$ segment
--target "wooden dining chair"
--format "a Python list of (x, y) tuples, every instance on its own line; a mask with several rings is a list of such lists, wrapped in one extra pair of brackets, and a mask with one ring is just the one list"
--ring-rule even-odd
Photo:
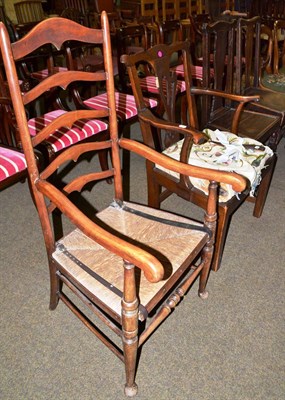
[[(83, 25), (91, 27), (94, 22), (94, 9), (90, 8), (90, 2), (86, 0), (64, 0), (63, 2), (64, 6), (64, 10), (62, 10), (62, 13), (65, 9), (72, 10), (76, 10), (76, 14), (80, 14), (80, 17)], [(70, 18), (68, 19), (72, 19), (74, 18)]]
[(135, 24), (124, 26), (118, 28), (116, 33), (117, 37), (117, 42), (118, 46), (117, 51), (117, 60), (119, 76), (119, 84), (122, 92), (127, 93), (131, 93), (129, 80), (127, 72), (125, 66), (121, 63), (120, 59), (123, 54), (133, 54), (137, 52), (143, 51), (150, 47), (150, 40), (151, 40), (149, 31), (146, 25), (141, 23), (139, 24)]
[[(66, 115), (72, 105), (69, 105), (66, 96), (62, 95), (63, 89), (58, 85), (51, 86), (50, 90), (46, 91), (45, 88), (54, 77), (58, 74), (61, 76), (68, 72), (66, 68), (57, 67), (54, 63), (53, 53), (48, 57), (42, 57), (42, 62), (46, 61), (48, 63), (46, 70), (51, 72), (37, 81), (36, 84), (29, 86), (25, 92), (21, 91), (24, 101), (26, 110), (29, 120), (29, 131), (35, 142), (37, 142), (38, 133), (45, 127), (49, 133), (44, 141), (38, 141), (38, 150), (42, 153), (45, 164), (49, 164), (54, 159), (66, 148), (80, 142), (96, 141), (110, 137), (108, 131), (109, 127), (105, 120), (88, 118), (79, 121), (72, 127), (66, 125), (57, 130), (53, 128), (53, 121), (60, 115)], [(26, 47), (30, 37), (34, 38), (41, 29), (35, 26), (31, 32), (25, 37), (13, 43), (16, 49), (14, 58), (16, 63), (20, 62), (24, 59), (29, 60), (30, 53), (35, 54), (36, 51), (48, 46), (54, 52), (65, 54), (65, 47), (57, 51), (56, 47), (39, 40), (28, 47)], [(15, 138), (19, 138), (19, 132), (20, 128), (15, 117), (16, 111), (11, 103), (5, 105), (11, 129)], [(0, 74), (0, 83), (1, 95), (7, 99), (11, 98), (12, 93), (7, 84), (7, 77)], [(98, 153), (102, 169), (107, 169), (108, 159), (108, 155), (106, 151), (102, 151)], [(20, 81), (19, 70), (17, 67), (17, 72), (19, 83)], [(100, 73), (97, 76), (100, 85)], [(29, 110), (34, 110), (30, 116)], [(52, 69), (50, 64), (52, 59)], [(93, 40), (92, 44), (96, 45)], [(101, 46), (101, 42), (97, 44)]]
[(177, 13), (176, 18), (178, 18), (180, 20), (186, 19), (189, 17), (190, 11), (190, 2), (187, 0), (176, 0), (177, 8)]
[(161, 1), (162, 11), (162, 21), (177, 19), (179, 14), (178, 9), (178, 1), (176, 0), (163, 0)]
[[(146, 340), (160, 325), (184, 296), (195, 280), (199, 277), (199, 296), (207, 298), (206, 286), (212, 254), (216, 218), (217, 182), (223, 181), (232, 185), (237, 192), (243, 191), (247, 181), (238, 174), (194, 167), (171, 159), (136, 141), (119, 137), (116, 113), (110, 38), (106, 13), (102, 12), (102, 30), (92, 30), (65, 19), (56, 18), (43, 21), (20, 43), (11, 44), (5, 27), (0, 22), (0, 39), (1, 49), (24, 152), (27, 160), (29, 178), (42, 229), (48, 257), (50, 276), (50, 308), (54, 310), (60, 300), (124, 363), (126, 374), (125, 395), (132, 397), (138, 392), (135, 378), (138, 350)], [(51, 76), (30, 93), (29, 97), (36, 97), (55, 85), (66, 87), (74, 81), (88, 81), (105, 80), (107, 88), (108, 107), (101, 110), (90, 110), (70, 111), (57, 117), (48, 128), (42, 127), (34, 138), (31, 137), (25, 111), (25, 104), (29, 98), (22, 95), (18, 83), (14, 61), (28, 50), (48, 42), (59, 48), (68, 40), (84, 40), (88, 42), (102, 43), (104, 55), (104, 69), (100, 72), (71, 71)], [(152, 209), (143, 205), (125, 202), (122, 196), (122, 183), (120, 159), (120, 149), (131, 151), (154, 163), (182, 174), (186, 177), (192, 175), (210, 180), (204, 222), (201, 223), (170, 213)], [(72, 127), (79, 121), (87, 119), (106, 120), (110, 129), (110, 139), (69, 147), (40, 173), (37, 168), (33, 149), (39, 143), (49, 137), (51, 131), (66, 126)], [(74, 177), (61, 190), (48, 178), (64, 163), (77, 160), (86, 153), (95, 151), (108, 148), (112, 153), (113, 165), (108, 171), (95, 171)], [(85, 184), (113, 176), (114, 190), (109, 205), (90, 217), (79, 208), (81, 203), (74, 204), (69, 196), (74, 191), (81, 191)], [(73, 227), (69, 226), (60, 240), (56, 241), (50, 220), (50, 213), (57, 208), (62, 212)], [(173, 124), (168, 124), (168, 129), (185, 134), (189, 142), (199, 143), (204, 140), (204, 134)], [(123, 345), (113, 343), (111, 339), (116, 334)], [(96, 198), (100, 197), (102, 189), (98, 188)], [(149, 122), (156, 124), (156, 120), (150, 116)], [(111, 338), (105, 333), (104, 326), (111, 334)], [(100, 330), (95, 322), (100, 322)], [(77, 347), (81, 353), (85, 349)], [(80, 398), (80, 386), (77, 394)]]
[(285, 92), (268, 89), (262, 82), (262, 78), (267, 64), (267, 54), (262, 55), (261, 42), (261, 24), (259, 16), (251, 19), (239, 19), (237, 23), (237, 63), (236, 76), (238, 93), (247, 96), (256, 95), (260, 96), (258, 102), (250, 103), (245, 108), (251, 110), (271, 116), (275, 116), (279, 117), (279, 129), (275, 130), (270, 139), (271, 145), (275, 150), (284, 132), (285, 126)]
[(161, 12), (161, 8), (159, 8), (159, 4), (158, 0), (141, 0), (140, 5), (141, 3), (141, 15), (145, 17), (151, 17), (156, 21), (158, 21), (160, 17)]
[[(133, 24), (120, 27), (116, 31), (116, 42), (118, 45), (116, 57), (112, 56), (113, 62), (113, 70), (118, 71), (118, 81), (117, 88), (115, 92), (116, 109), (118, 122), (121, 131), (130, 127), (137, 119), (137, 111), (135, 99), (126, 79), (126, 71), (124, 65), (121, 65), (120, 58), (122, 54), (130, 54), (141, 51), (148, 47), (148, 39), (147, 32), (144, 25), (140, 24), (140, 25)], [(79, 109), (102, 109), (108, 107), (108, 95), (104, 86), (93, 96), (84, 96), (78, 91), (78, 87), (74, 85), (71, 88), (72, 97), (76, 108)], [(151, 108), (155, 108), (159, 105), (157, 99), (150, 93), (147, 94), (150, 96), (145, 96), (145, 106)], [(68, 69), (73, 70), (77, 68), (73, 63), (73, 57), (70, 57), (70, 52), (66, 52)]]
[[(239, 74), (245, 74), (250, 63), (248, 58), (245, 63), (240, 54), (236, 54), (236, 31), (237, 29), (235, 21), (217, 21), (203, 27), (203, 88), (196, 88), (195, 93), (202, 96), (202, 103), (203, 110), (200, 127), (206, 127), (228, 131), (244, 137), (250, 137), (263, 143), (264, 144), (269, 143), (271, 147), (275, 150), (279, 136), (281, 119), (278, 115), (271, 113), (266, 114), (260, 110), (258, 111), (249, 110), (248, 108), (261, 106), (262, 102), (262, 98), (258, 91), (243, 91), (241, 96), (239, 93)], [(212, 66), (214, 70), (214, 80), (210, 71)]]
[[(190, 148), (186, 148), (180, 135), (169, 131), (167, 125), (171, 120), (181, 124), (179, 108), (176, 113), (172, 105), (177, 103), (177, 93), (176, 86), (179, 82), (177, 75), (172, 72), (170, 67), (174, 53), (181, 53), (184, 70), (184, 88), (188, 111), (188, 126), (198, 130), (198, 117), (195, 94), (191, 78), (191, 65), (188, 41), (168, 45), (159, 44), (142, 53), (122, 57), (122, 61), (127, 65), (134, 94), (136, 99), (143, 140), (145, 144), (177, 160), (181, 160), (192, 165), (198, 165), (220, 170), (230, 170), (244, 174), (251, 179), (248, 189), (237, 195), (227, 186), (221, 185), (219, 193), (217, 231), (212, 266), (212, 270), (218, 270), (220, 266), (227, 233), (232, 216), (245, 199), (252, 199), (255, 203), (254, 216), (260, 216), (265, 202), (275, 164), (276, 156), (270, 148), (251, 138), (241, 138), (231, 132), (222, 132), (218, 130), (205, 129), (208, 141), (200, 146)], [(186, 181), (183, 175), (175, 174), (158, 166), (152, 162), (148, 162), (146, 167), (148, 183), (148, 205), (159, 209), (165, 199), (174, 194), (203, 208), (206, 204), (207, 183), (197, 180)], [(161, 100), (165, 107), (164, 120), (157, 120), (154, 124), (145, 117), (152, 111), (146, 112), (142, 99), (143, 94), (141, 80), (137, 73), (135, 66), (142, 62), (149, 63), (154, 73)], [(159, 123), (164, 125), (163, 129), (158, 129)]]
[(16, 15), (18, 23), (19, 24), (24, 24), (37, 22), (42, 21), (45, 17), (44, 11), (42, 5), (42, 1), (38, 0), (26, 0), (28, 1), (15, 2), (14, 5)]

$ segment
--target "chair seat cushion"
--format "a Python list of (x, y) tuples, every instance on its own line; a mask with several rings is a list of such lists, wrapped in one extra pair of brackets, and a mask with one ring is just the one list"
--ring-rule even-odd
[[(118, 118), (122, 121), (129, 119), (137, 115), (137, 109), (134, 96), (116, 91), (115, 95), (116, 109)], [(95, 96), (84, 101), (84, 104), (91, 108), (99, 110), (102, 109), (106, 109), (108, 104), (107, 93), (102, 93), (102, 94)], [(149, 98), (144, 98), (146, 106), (150, 108), (153, 108), (157, 106), (157, 100)]]
[(25, 170), (27, 166), (26, 161), (24, 154), (19, 151), (11, 149), (10, 149), (0, 146), (0, 181), (3, 181), (8, 178), (16, 174)]
[[(98, 213), (97, 217), (103, 222), (106, 229), (119, 234), (120, 237), (131, 237), (133, 243), (146, 250), (159, 259), (165, 269), (165, 275), (161, 282), (151, 283), (137, 270), (138, 295), (142, 306), (149, 312), (155, 305), (151, 300), (155, 298), (157, 303), (166, 293), (164, 288), (170, 280), (177, 280), (185, 271), (186, 266), (190, 264), (208, 239), (208, 235), (201, 224), (186, 218), (140, 205), (124, 202), (122, 206), (114, 202), (104, 210)], [(119, 320), (121, 317), (121, 298), (123, 290), (123, 262), (121, 258), (108, 251), (89, 238), (80, 230), (76, 229), (58, 242), (56, 251), (53, 253), (53, 257), (64, 271), (81, 282), (93, 296), (108, 306)], [(78, 260), (82, 263), (80, 267)], [(143, 315), (139, 318), (143, 320)], [(69, 251), (68, 255), (65, 250)]]
[[(40, 81), (46, 79), (50, 74), (49, 70), (48, 69), (44, 69), (42, 70), (36, 71), (32, 73), (31, 72), (31, 76), (35, 79)], [(67, 71), (67, 68), (65, 67), (54, 67), (53, 69), (53, 73), (63, 72)]]
[[(209, 141), (201, 145), (197, 145), (193, 144), (190, 154), (188, 162), (192, 165), (231, 172), (235, 172), (245, 177), (249, 180), (251, 187), (250, 195), (254, 195), (255, 189), (259, 185), (261, 178), (261, 172), (265, 165), (267, 160), (273, 155), (273, 151), (267, 146), (265, 146), (259, 142), (249, 138), (242, 138), (229, 132), (213, 131), (209, 129), (205, 129), (205, 133), (209, 137)], [(220, 186), (219, 197), (219, 202), (225, 202), (229, 200), (237, 194), (230, 185), (222, 183)], [(166, 149), (163, 153), (174, 159), (180, 160), (180, 155), (183, 143), (183, 139), (175, 144)], [(201, 190), (207, 194), (209, 182), (205, 180), (191, 177), (190, 179), (193, 186)], [(166, 170), (159, 166), (156, 167), (166, 172), (179, 180), (179, 174)]]
[[(72, 128), (64, 127), (54, 132), (50, 137), (46, 139), (46, 142), (50, 144), (54, 152), (57, 152), (63, 149), (108, 129), (108, 124), (101, 120), (91, 119), (85, 119), (76, 121)], [(67, 111), (61, 110), (56, 110), (51, 112), (47, 113), (40, 117), (33, 118), (28, 121), (28, 124), (31, 136), (34, 136), (42, 129), (55, 119)]]
[[(198, 65), (191, 65), (191, 74), (193, 79), (201, 81), (203, 78), (203, 67)], [(184, 78), (184, 67), (182, 64), (172, 68), (173, 72), (174, 70), (175, 72), (179, 78)], [(210, 75), (212, 79), (214, 76), (214, 71), (211, 67), (210, 71)]]
[[(142, 91), (150, 92), (151, 93), (155, 94), (159, 94), (159, 89), (157, 85), (157, 80), (155, 76), (147, 76), (145, 77), (140, 79), (140, 84)], [(176, 89), (178, 93), (181, 93), (186, 91), (186, 86), (184, 81), (182, 81), (178, 80)], [(166, 82), (163, 82), (164, 90), (166, 89)]]

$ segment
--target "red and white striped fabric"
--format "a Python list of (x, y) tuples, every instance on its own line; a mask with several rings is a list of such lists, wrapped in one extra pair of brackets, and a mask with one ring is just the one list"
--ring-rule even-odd
[[(191, 65), (191, 74), (193, 79), (196, 80), (200, 80), (200, 82), (203, 78), (203, 67), (198, 65)], [(184, 78), (184, 67), (182, 64), (177, 66), (172, 69), (176, 73), (178, 77), (183, 78)], [(213, 77), (214, 77), (214, 70), (212, 69), (210, 69), (210, 76)]]
[[(49, 70), (48, 69), (45, 69), (31, 73), (31, 76), (35, 79), (39, 80), (40, 81), (46, 79), (50, 74)], [(64, 72), (68, 70), (66, 67), (54, 67), (53, 69), (53, 73)]]
[(0, 146), (0, 181), (3, 181), (8, 178), (16, 174), (25, 170), (27, 166), (26, 161), (24, 154), (18, 151), (6, 148)]
[[(63, 149), (108, 129), (108, 125), (103, 121), (95, 119), (85, 119), (83, 120), (79, 120), (75, 122), (72, 128), (63, 127), (51, 134), (50, 137), (45, 140), (47, 142), (51, 145), (54, 152), (57, 152)], [(63, 110), (56, 110), (51, 112), (47, 113), (40, 117), (33, 118), (28, 121), (28, 125), (31, 136), (34, 136), (42, 129), (55, 119), (61, 115), (67, 112)]]
[[(159, 90), (157, 86), (157, 80), (155, 76), (146, 76), (145, 78), (141, 78), (140, 81), (140, 85), (142, 90), (145, 91), (152, 93), (158, 94), (159, 92)], [(181, 93), (186, 91), (185, 81), (177, 81), (177, 92)], [(166, 87), (166, 82), (163, 82), (163, 86)]]
[[(137, 115), (137, 109), (134, 96), (118, 92), (116, 92), (115, 97), (117, 116), (121, 121), (129, 119)], [(107, 92), (102, 94), (98, 95), (84, 101), (84, 104), (89, 107), (97, 110), (107, 108), (108, 104), (107, 99)], [(153, 108), (157, 106), (157, 100), (154, 99), (144, 98), (147, 107)]]

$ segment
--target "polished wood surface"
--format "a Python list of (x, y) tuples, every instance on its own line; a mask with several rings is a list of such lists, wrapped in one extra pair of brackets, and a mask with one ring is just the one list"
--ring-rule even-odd
[[(160, 151), (172, 143), (176, 143), (179, 138), (174, 132), (170, 132), (166, 123), (177, 119), (173, 105), (177, 104), (177, 98), (180, 94), (176, 89), (178, 83), (177, 76), (172, 73), (173, 60), (178, 58), (174, 55), (180, 53), (183, 57), (185, 91), (184, 95), (187, 99), (188, 121), (184, 121), (184, 127), (188, 124), (193, 128), (198, 129), (198, 116), (196, 102), (193, 93), (203, 93), (210, 94), (216, 92), (211, 89), (197, 88), (191, 87), (191, 64), (189, 52), (189, 42), (177, 42), (171, 45), (158, 45), (142, 53), (122, 57), (122, 60), (127, 66), (133, 91), (137, 101), (143, 139), (145, 144)], [(181, 176), (177, 179), (155, 167), (154, 163), (147, 163), (148, 191), (148, 202), (151, 207), (160, 208), (162, 202), (174, 193), (204, 209), (206, 198), (204, 194)], [(150, 120), (149, 111), (145, 111), (143, 100), (143, 84), (134, 66), (141, 63), (150, 64), (150, 69), (154, 74), (162, 103), (164, 107), (164, 124), (165, 140), (161, 135), (161, 127)], [(220, 266), (226, 236), (231, 216), (248, 196), (248, 190), (239, 195), (238, 199), (234, 197), (226, 202), (220, 202), (218, 206), (218, 221), (214, 255), (212, 262), (212, 268), (217, 271)], [(275, 163), (276, 157), (274, 156), (268, 161), (269, 166), (266, 170), (255, 205), (254, 216), (260, 216), (264, 205)], [(218, 91), (220, 97), (236, 100), (248, 101), (251, 99), (223, 93), (225, 91)], [(189, 149), (182, 147), (181, 156), (184, 162), (188, 162)], [(279, 129), (279, 118), (272, 117), (268, 118)], [(221, 71), (217, 72), (220, 81), (223, 76), (224, 64)], [(259, 115), (253, 113), (251, 117), (256, 117), (258, 122)], [(217, 51), (217, 58), (223, 55)], [(184, 136), (183, 128), (179, 133)]]
[[(51, 18), (41, 22), (21, 40), (11, 44), (5, 25), (0, 22), (0, 36), (2, 56), (12, 102), (23, 148), (27, 162), (29, 181), (42, 228), (48, 258), (50, 277), (50, 308), (54, 310), (60, 300), (112, 351), (124, 362), (126, 374), (125, 394), (132, 397), (138, 392), (135, 380), (138, 349), (145, 341), (162, 323), (182, 299), (195, 280), (199, 277), (199, 294), (201, 298), (207, 298), (206, 288), (212, 256), (216, 222), (217, 182), (223, 181), (232, 185), (236, 191), (244, 191), (246, 180), (237, 174), (192, 166), (172, 159), (139, 142), (119, 136), (116, 111), (111, 42), (107, 14), (103, 12), (101, 18), (101, 29), (90, 29), (70, 20), (61, 18)], [(122, 150), (131, 151), (153, 163), (187, 176), (194, 176), (209, 179), (209, 194), (205, 200), (205, 216), (202, 222), (198, 223), (190, 219), (124, 201), (120, 156)], [(59, 51), (65, 42), (78, 41), (103, 46), (104, 66), (100, 71), (92, 72), (73, 70), (55, 72), (26, 93), (21, 93), (15, 62), (49, 42)], [(53, 120), (51, 124), (40, 129), (35, 136), (31, 138), (25, 105), (47, 93), (56, 86), (64, 90), (78, 81), (96, 83), (105, 86), (109, 106), (100, 110), (68, 110)], [(85, 121), (91, 118), (108, 122), (110, 137), (90, 143), (81, 143), (68, 147), (40, 172), (37, 166), (34, 150), (38, 144), (47, 140), (60, 127), (72, 127), (80, 121)], [(111, 204), (90, 218), (80, 206), (81, 202), (73, 202), (69, 194), (82, 191), (86, 184), (112, 177), (114, 190), (110, 200)], [(112, 167), (103, 171), (95, 169), (88, 174), (71, 178), (68, 184), (52, 179), (58, 168), (87, 154), (94, 154), (105, 149), (112, 154)], [(204, 134), (172, 123), (167, 124), (145, 112), (144, 118), (159, 128), (186, 134), (191, 142), (204, 141)], [(121, 338), (122, 347), (114, 343), (90, 319), (90, 312)], [(52, 215), (63, 214), (70, 224), (66, 232), (58, 238), (60, 231), (52, 226)], [(84, 314), (84, 305), (89, 312)]]

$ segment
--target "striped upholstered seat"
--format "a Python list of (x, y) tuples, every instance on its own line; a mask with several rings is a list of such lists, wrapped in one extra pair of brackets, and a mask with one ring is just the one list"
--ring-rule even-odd
[[(191, 65), (191, 75), (193, 79), (194, 80), (198, 81), (202, 81), (203, 77), (203, 67), (199, 65)], [(184, 78), (184, 68), (182, 64), (172, 68), (180, 79), (183, 78)], [(210, 75), (212, 79), (214, 76), (214, 71), (211, 67), (210, 71)]]
[[(124, 93), (116, 92), (115, 97), (117, 116), (121, 121), (127, 120), (133, 117), (137, 116), (137, 109), (134, 96), (130, 95)], [(107, 93), (102, 93), (102, 94), (95, 96), (84, 101), (84, 104), (89, 107), (97, 110), (106, 108), (108, 103), (107, 102)], [(153, 108), (157, 106), (157, 100), (149, 98), (145, 98), (145, 102), (147, 107)]]
[[(31, 76), (35, 79), (39, 81), (46, 79), (50, 74), (49, 70), (47, 68), (42, 70), (41, 70), (31, 73)], [(53, 73), (55, 73), (67, 71), (67, 68), (65, 67), (54, 67), (53, 69)]]
[[(155, 76), (147, 76), (145, 77), (140, 79), (140, 85), (142, 90), (145, 91), (155, 94), (159, 94), (159, 90), (157, 86), (157, 81)], [(181, 93), (185, 92), (186, 88), (185, 83), (184, 81), (177, 81), (177, 88), (176, 86), (177, 93)], [(166, 85), (165, 81), (163, 84), (165, 83)]]
[[(72, 128), (63, 127), (50, 136), (46, 141), (51, 145), (53, 152), (57, 152), (63, 149), (108, 129), (108, 124), (101, 120), (92, 119), (92, 120), (87, 119), (85, 120), (78, 120)], [(59, 116), (67, 112), (63, 110), (56, 110), (51, 112), (47, 113), (42, 116), (34, 118), (29, 120), (28, 124), (31, 136), (34, 136), (46, 126)]]
[(19, 151), (4, 147), (0, 146), (0, 182), (2, 182), (7, 179), (25, 170), (27, 165), (26, 164), (26, 160), (24, 154)]

